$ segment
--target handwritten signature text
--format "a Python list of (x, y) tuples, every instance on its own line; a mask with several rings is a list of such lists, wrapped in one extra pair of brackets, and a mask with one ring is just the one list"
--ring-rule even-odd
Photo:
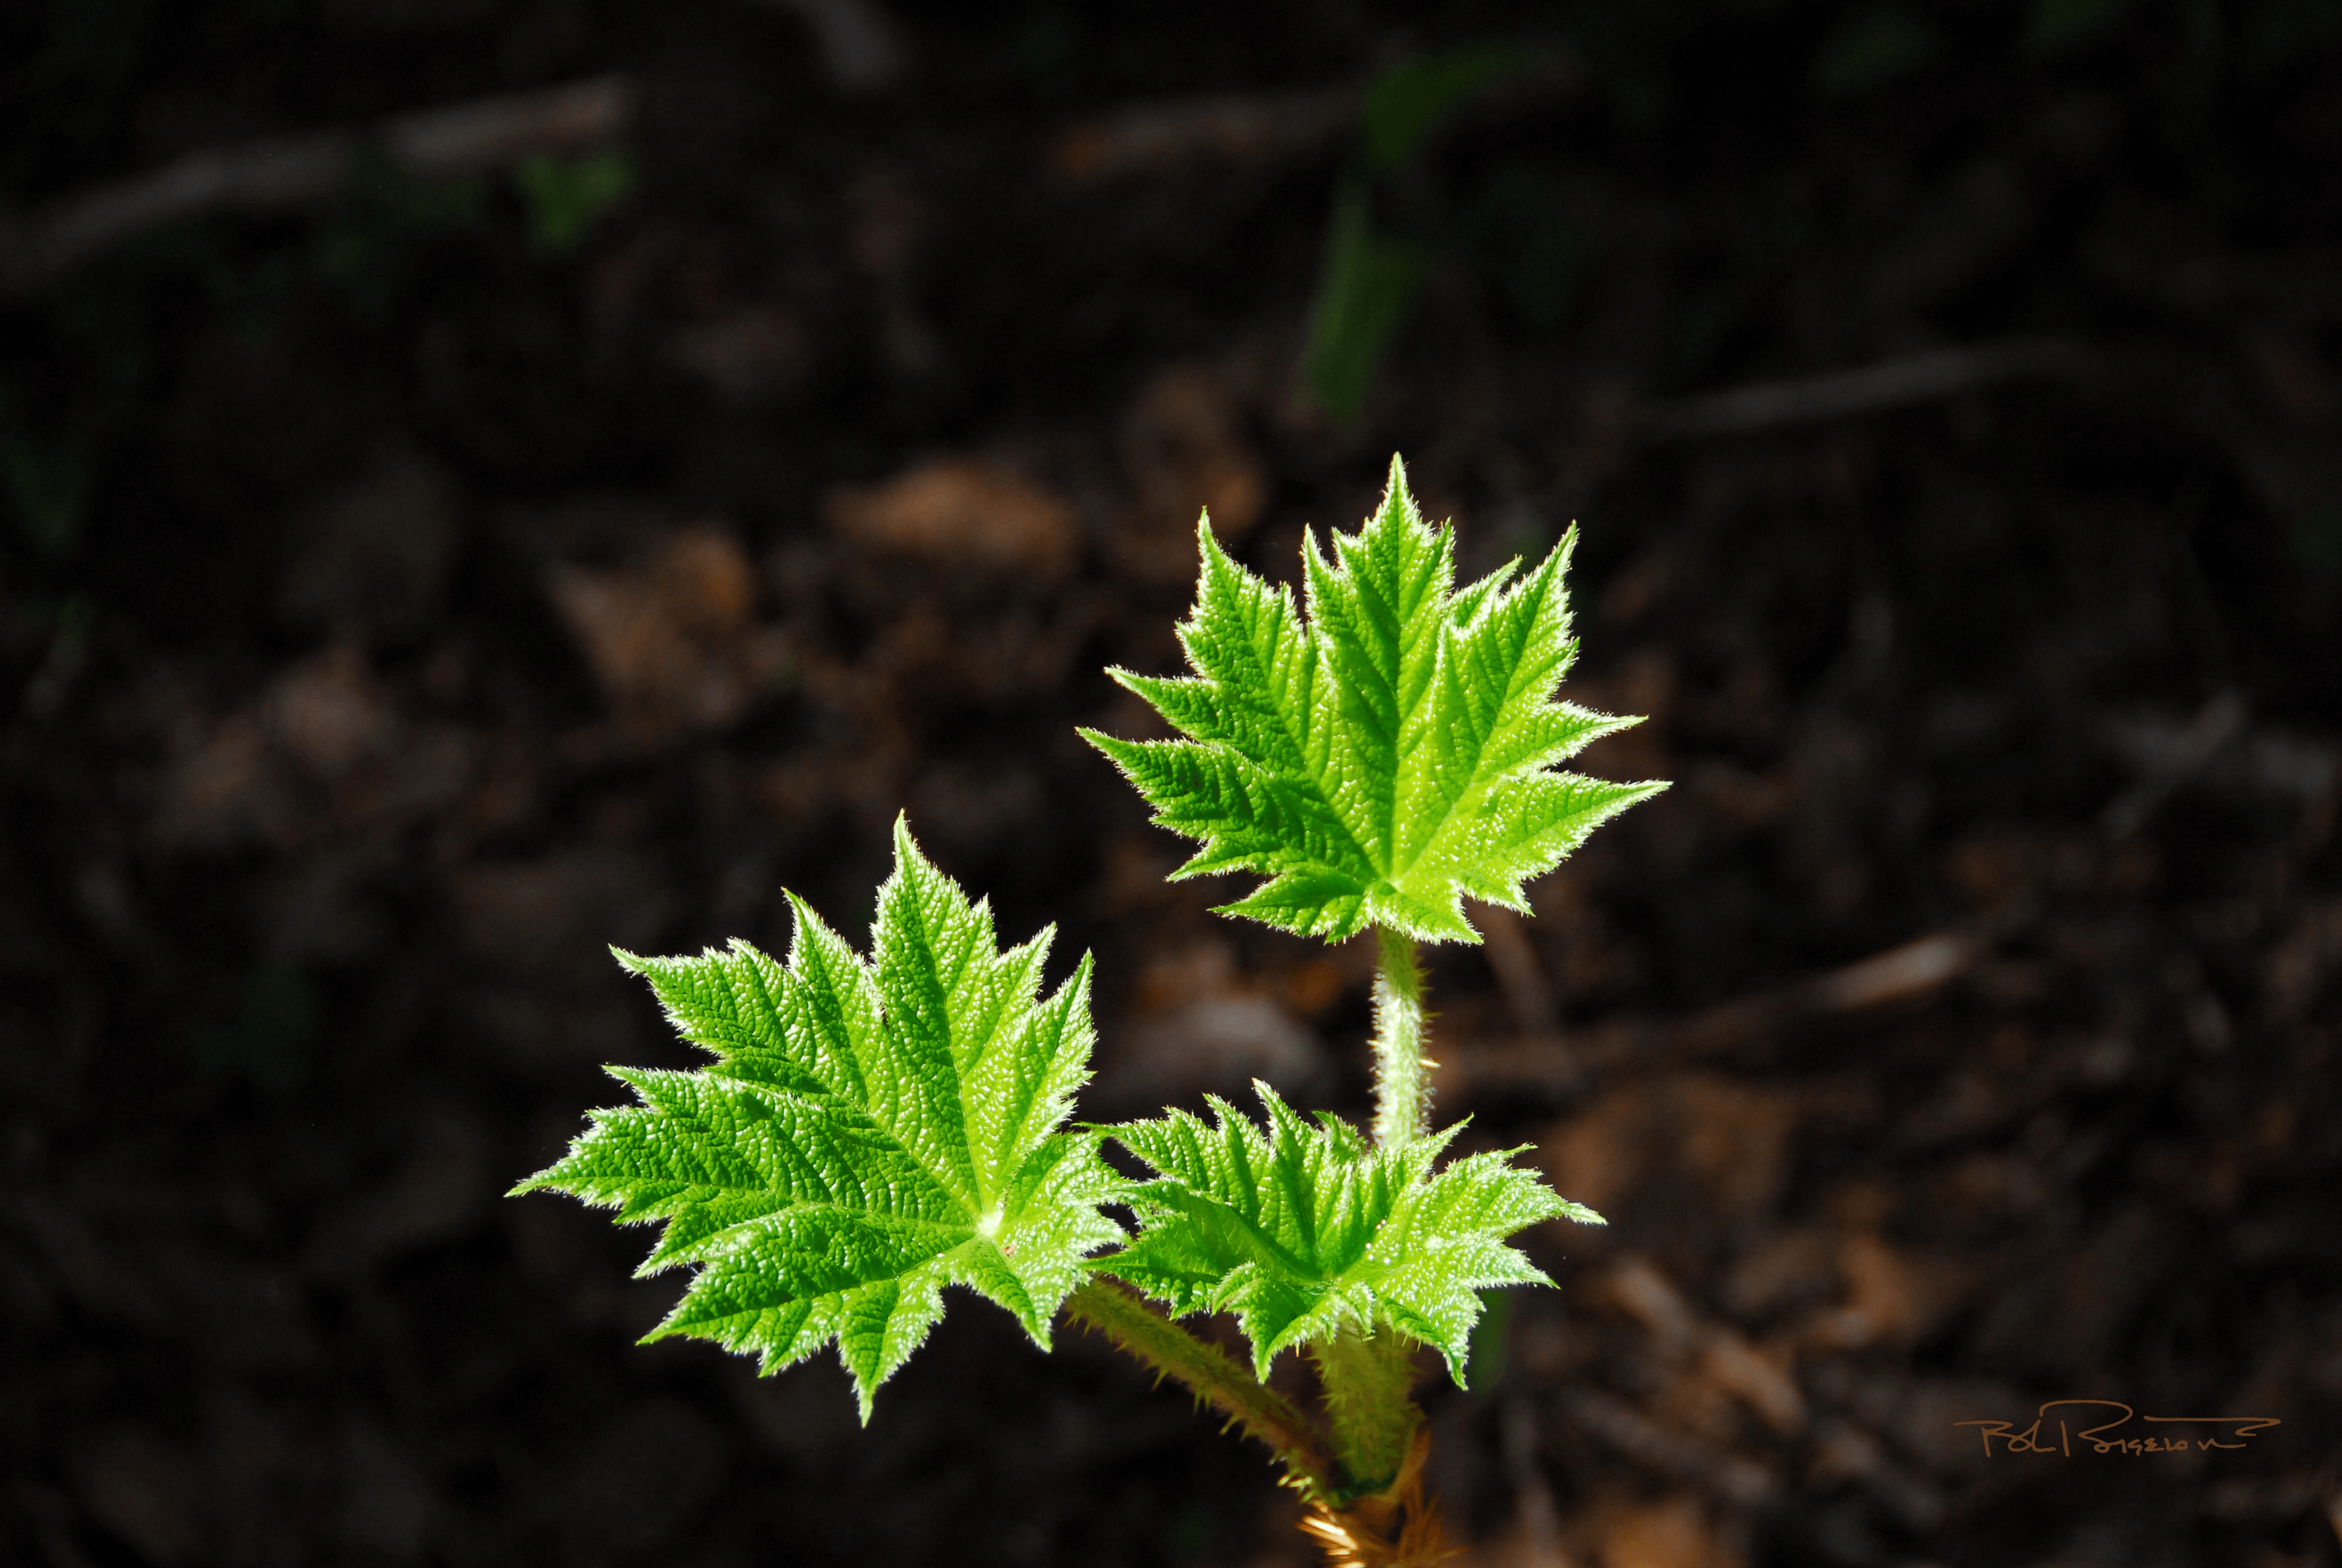
[[(2138, 1416), (2146, 1429), (2125, 1431), (2136, 1415), (2132, 1406), (2112, 1400), (2075, 1399), (2047, 1402), (2038, 1408), (2035, 1421), (2020, 1429), (2016, 1422), (1972, 1420), (1953, 1422), (1956, 1426), (1978, 1428), (1987, 1459), (1994, 1457), (1997, 1440), (2001, 1453), (2054, 1454), (2071, 1457), (2079, 1444), (2084, 1453), (2132, 1455), (2246, 1448), (2257, 1432), (2281, 1424), (2278, 1418)], [(2079, 1425), (2086, 1419), (2097, 1424)]]

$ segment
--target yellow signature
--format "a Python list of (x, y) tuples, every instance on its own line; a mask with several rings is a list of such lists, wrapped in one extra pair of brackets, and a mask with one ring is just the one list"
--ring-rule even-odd
[[(1957, 1427), (1978, 1427), (1987, 1460), (1995, 1455), (1994, 1441), (1999, 1439), (2003, 1453), (2041, 1453), (2071, 1456), (2077, 1442), (2088, 1445), (2086, 1452), (2137, 1454), (2245, 1448), (2256, 1432), (2282, 1423), (2278, 1418), (2145, 1416), (2137, 1419), (2155, 1425), (2207, 1428), (2214, 1435), (2197, 1435), (2192, 1442), (2184, 1435), (2168, 1432), (2122, 1436), (2118, 1431), (2134, 1418), (2134, 1408), (2117, 1401), (2079, 1399), (2047, 1402), (2039, 1407), (2034, 1422), (2019, 1431), (2014, 1422), (1975, 1420), (1955, 1422)], [(2055, 1434), (2043, 1432), (2054, 1412), (2076, 1412), (2076, 1407), (2091, 1407), (2120, 1412), (2098, 1424), (2072, 1430), (2078, 1412), (2055, 1416)]]

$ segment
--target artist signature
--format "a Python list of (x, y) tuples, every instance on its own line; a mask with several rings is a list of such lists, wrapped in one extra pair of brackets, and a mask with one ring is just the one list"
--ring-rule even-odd
[[(2077, 1444), (2087, 1444), (2086, 1452), (2137, 1454), (2245, 1448), (2257, 1432), (2281, 1423), (2278, 1418), (2145, 1416), (2138, 1420), (2167, 1430), (2126, 1435), (2119, 1431), (2135, 1417), (2133, 1408), (2117, 1401), (2077, 1399), (2047, 1402), (2038, 1408), (2034, 1422), (2019, 1430), (2016, 1422), (1977, 1420), (1955, 1422), (1956, 1426), (1978, 1428), (1987, 1459), (1994, 1456), (1997, 1438), (2003, 1445), (1999, 1452), (2072, 1455)], [(2077, 1424), (2108, 1411), (2116, 1413), (2087, 1427)], [(2175, 1427), (2201, 1429), (2195, 1436), (2168, 1430)]]

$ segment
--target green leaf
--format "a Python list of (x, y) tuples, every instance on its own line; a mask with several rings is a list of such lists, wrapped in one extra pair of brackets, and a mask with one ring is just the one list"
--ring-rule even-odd
[(1395, 457), (1384, 503), (1356, 536), (1335, 534), (1330, 562), (1311, 533), (1306, 540), (1307, 622), (1297, 613), (1289, 590), (1273, 587), (1227, 558), (1204, 524), (1198, 600), (1179, 630), (1194, 676), (1166, 680), (1113, 670), (1120, 684), (1150, 701), (1186, 739), (1135, 743), (1084, 730), (1156, 808), (1155, 821), (1203, 843), (1175, 877), (1249, 869), (1271, 880), (1225, 910), (1306, 935), (1343, 940), (1371, 923), (1423, 940), (1477, 941), (1460, 908), (1465, 895), (1524, 911), (1523, 881), (1549, 870), (1598, 824), (1665, 787), (1661, 782), (1616, 783), (1561, 772), (1555, 767), (1595, 739), (1636, 723), (1554, 700), (1552, 693), (1576, 656), (1563, 581), (1575, 529), (1528, 576), (1511, 581), (1517, 561), (1456, 593), (1451, 531), (1423, 520)]
[(881, 889), (867, 962), (792, 894), (796, 935), (786, 968), (743, 941), (689, 959), (618, 958), (648, 980), (680, 1033), (717, 1058), (696, 1072), (609, 1070), (637, 1091), (639, 1105), (597, 1111), (565, 1158), (513, 1191), (555, 1190), (616, 1211), (621, 1223), (666, 1222), (640, 1274), (686, 1264), (695, 1270), (685, 1297), (645, 1341), (685, 1333), (758, 1356), (767, 1374), (836, 1342), (867, 1421), (875, 1391), (915, 1350), (941, 1314), (941, 1287), (965, 1284), (1009, 1311), (1042, 1346), (1059, 1303), (1087, 1277), (1083, 1259), (1123, 1233), (1098, 1208), (1124, 1188), (1098, 1154), (1099, 1133), (1062, 1131), (1074, 1092), (1088, 1078), (1090, 960), (1048, 998), (1037, 994), (1053, 929), (1008, 951), (996, 949), (990, 913), (924, 858), (898, 818), (896, 870)]
[(1483, 1288), (1550, 1282), (1504, 1238), (1551, 1217), (1600, 1224), (1600, 1216), (1550, 1191), (1534, 1172), (1509, 1163), (1517, 1150), (1473, 1155), (1433, 1174), (1432, 1164), (1456, 1129), (1393, 1149), (1369, 1146), (1353, 1127), (1328, 1114), (1307, 1125), (1266, 1084), (1255, 1082), (1268, 1121), (1261, 1129), (1214, 1096), (1214, 1124), (1183, 1111), (1114, 1129), (1114, 1136), (1157, 1174), (1129, 1196), (1142, 1223), (1137, 1239), (1094, 1265), (1166, 1303), (1175, 1314), (1232, 1310), (1251, 1343), (1259, 1377), (1280, 1351), (1387, 1327), (1438, 1348), (1460, 1383)]

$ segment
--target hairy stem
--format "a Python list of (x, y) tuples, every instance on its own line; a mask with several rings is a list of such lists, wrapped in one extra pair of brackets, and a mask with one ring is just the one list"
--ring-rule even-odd
[(1416, 1375), (1413, 1343), (1393, 1329), (1384, 1327), (1368, 1333), (1348, 1328), (1308, 1347), (1317, 1370), (1336, 1452), (1350, 1495), (1381, 1492), (1396, 1484), (1424, 1417), (1410, 1396)]
[(1119, 1285), (1096, 1278), (1068, 1297), (1064, 1307), (1074, 1322), (1103, 1336), (1154, 1371), (1184, 1385), (1201, 1402), (1219, 1411), (1247, 1435), (1268, 1445), (1286, 1470), (1291, 1483), (1314, 1503), (1327, 1505), (1339, 1494), (1336, 1463), (1301, 1410), (1265, 1385), (1226, 1352), (1188, 1332)]
[(1412, 939), (1378, 926), (1379, 961), (1374, 991), (1376, 1101), (1375, 1141), (1394, 1148), (1428, 1132), (1430, 1122), (1428, 1064), (1424, 1055), (1426, 1030), (1422, 977)]
[[(1410, 1394), (1415, 1377), (1411, 1342), (1387, 1326), (1370, 1333), (1346, 1332), (1313, 1347), (1337, 1455), (1350, 1486), (1338, 1508), (1322, 1503), (1302, 1527), (1324, 1546), (1329, 1568), (1431, 1568), (1456, 1554), (1441, 1530), (1438, 1507), (1423, 1493), (1422, 1470), (1430, 1435)], [(1375, 1141), (1385, 1147), (1397, 1148), (1430, 1131), (1430, 1094), (1422, 974), (1411, 938), (1377, 927), (1379, 959), (1374, 993)]]

